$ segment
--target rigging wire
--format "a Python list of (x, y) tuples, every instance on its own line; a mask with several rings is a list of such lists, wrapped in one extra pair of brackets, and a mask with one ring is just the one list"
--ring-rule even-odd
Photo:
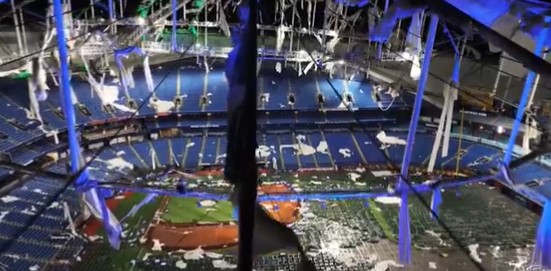
[[(326, 79), (333, 90), (338, 97), (343, 101), (342, 96), (334, 86), (330, 80), (326, 77)], [(99, 152), (97, 152), (93, 159), (92, 159), (82, 168), (85, 169), (90, 163), (90, 162), (94, 160), (104, 148), (101, 148)], [(169, 71), (161, 81), (157, 87), (155, 88), (154, 92), (157, 90), (159, 85), (166, 79), (168, 75), (171, 71)], [(440, 78), (429, 72), (430, 75), (436, 78), (441, 80), (446, 83), (448, 83), (448, 81)], [(138, 112), (148, 100), (149, 98), (148, 99), (141, 103), (136, 112)], [(410, 187), (411, 190), (413, 188), (412, 187), (408, 180), (402, 176), (402, 177)], [(430, 210), (430, 206), (423, 200), (420, 201)], [(315, 59), (308, 50), (306, 50), (310, 56), (315, 62)], [(432, 215), (435, 215), (436, 219), (439, 223), (441, 222), (439, 217), (438, 216), (434, 214)], [(39, 216), (40, 216), (43, 211), (38, 213), (35, 219), (30, 219), (33, 221)], [(385, 159), (389, 160), (391, 159), (387, 157), (385, 153), (381, 151), (384, 155)], [(419, 197), (420, 197), (417, 191), (413, 190), (412, 191)], [(135, 115), (134, 114), (127, 120), (131, 120), (133, 119)], [(113, 137), (117, 136), (117, 134), (123, 129), (121, 128), (116, 134), (111, 137)], [(11, 62), (6, 62), (8, 63), (3, 63), (1, 66), (9, 64)], [(31, 55), (31, 56), (35, 54), (40, 53), (40, 51), (37, 52), (32, 54)], [(72, 182), (72, 181), (68, 181), (67, 184), (73, 183)], [(454, 238), (453, 237), (449, 231), (449, 233), (450, 237)], [(368, 132), (368, 136), (372, 139), (370, 134)], [(189, 46), (184, 53), (185, 54), (189, 48)], [(366, 128), (361, 125), (361, 123), (360, 122), (360, 126), (362, 126), (362, 128)], [(55, 201), (55, 198), (58, 198), (54, 196), (54, 200), (51, 202)], [(461, 246), (461, 243), (459, 243), (461, 248), (463, 248), (463, 246)], [(24, 56), (26, 57), (20, 58), (23, 59), (29, 56)], [(300, 38), (298, 42), (302, 42)], [(74, 176), (70, 178), (74, 180)], [(1, 247), (4, 249), (5, 245)], [(4, 251), (6, 250), (2, 249), (0, 251)], [(80, 174), (76, 174), (77, 177)], [(48, 204), (44, 206), (49, 206), (49, 204)], [(75, 37), (74, 39), (78, 38), (79, 37)], [(153, 94), (151, 92), (150, 96)], [(68, 186), (64, 189), (66, 190)], [(444, 227), (442, 223), (440, 224)], [(357, 120), (355, 121), (359, 123)], [(26, 229), (27, 227), (23, 228)], [(52, 46), (55, 47), (55, 46), (56, 45)], [(180, 56), (183, 57), (183, 56), (184, 55)]]
[[(459, 247), (462, 252), (469, 257), (470, 261), (475, 265), (478, 270), (485, 271), (485, 268), (477, 261), (470, 256), (470, 252), (468, 248), (463, 243), (451, 230), (439, 215), (439, 214), (432, 209), (429, 203), (425, 200), (421, 194), (406, 177), (398, 173), (398, 177), (402, 178), (407, 185), (409, 189), (418, 199), (421, 203), (433, 216), (435, 220), (444, 230), (447, 234)], [(374, 137), (373, 137), (359, 120), (354, 111), (352, 111), (348, 108), (346, 109), (351, 112), (354, 119), (356, 123), (361, 129), (370, 139), (373, 142), (377, 142)], [(336, 96), (342, 101), (344, 100), (343, 97), (327, 76), (324, 77)], [(377, 148), (391, 167), (392, 171), (397, 171), (397, 167), (395, 166), (393, 162), (387, 154), (379, 148)], [(299, 38), (299, 41), (305, 49), (305, 50), (311, 59), (316, 62), (315, 58)], [(389, 51), (394, 52), (391, 48)], [(322, 70), (324, 68), (318, 67)]]
[[(3, 243), (0, 247), (0, 254), (5, 253), (13, 244), (28, 228), (32, 226), (37, 219), (45, 212), (50, 205), (59, 199), (59, 198), (81, 175), (104, 150), (110, 146), (104, 145), (91, 156), (86, 157), (84, 165), (73, 175), (68, 175), (69, 177), (67, 181), (60, 190), (55, 193), (37, 212), (28, 219), (24, 226), (20, 228), (17, 232), (11, 235), (7, 242)], [(173, 65), (161, 79), (153, 91), (149, 93), (147, 97), (143, 100), (134, 112), (126, 118), (125, 123), (130, 123), (134, 120), (138, 113), (146, 104), (172, 72), (177, 69), (177, 65)], [(176, 61), (184, 58), (187, 53), (194, 43), (193, 41), (180, 55)], [(121, 125), (114, 134), (108, 137), (112, 139), (117, 137), (124, 129), (125, 125)]]
[[(492, 65), (488, 64), (488, 61), (480, 61), (475, 57), (472, 56), (467, 53), (459, 54), (460, 58), (461, 57), (477, 61), (481, 66), (476, 70), (481, 70), (482, 68), (487, 67), (499, 73), (503, 74), (520, 81), (524, 80), (523, 78), (510, 73)], [(453, 87), (462, 92), (465, 95), (484, 104), (490, 108), (491, 108), (495, 105), (489, 103), (473, 94), (470, 93), (459, 87), (455, 86)], [(517, 107), (518, 109), (518, 104), (508, 101), (505, 98), (495, 97), (494, 98), (513, 107)], [(551, 87), (547, 87), (542, 83), (533, 83), (531, 87), (539, 88), (551, 91)], [(336, 16), (340, 16), (342, 20), (350, 26), (354, 26), (349, 24), (343, 14), (336, 13), (336, 12), (330, 9), (328, 10)], [(429, 75), (444, 83), (450, 85), (449, 81), (437, 76), (429, 71)], [(523, 64), (518, 60), (505, 56), (501, 52), (500, 57), (501, 58)], [(405, 29), (406, 35), (410, 34), (422, 39), (422, 36), (415, 33), (408, 32), (410, 31)], [(447, 40), (436, 43), (439, 45), (443, 45), (447, 43), (451, 43), (451, 39), (445, 39)], [(439, 56), (445, 56), (441, 53), (446, 51), (439, 51), (437, 55), (433, 56), (433, 60)], [(405, 77), (406, 73), (397, 79), (398, 82), (402, 81)], [(416, 65), (410, 59), (405, 61), (412, 65)], [(394, 51), (392, 52), (401, 58), (401, 54)], [(543, 131), (540, 127), (536, 127), (537, 130), (541, 132)], [(368, 10), (367, 12), (372, 15), (374, 14)], [(511, 86), (505, 90), (509, 90), (513, 87)], [(355, 33), (354, 29), (351, 30)]]
[[(107, 32), (107, 29), (111, 27), (117, 23), (125, 20), (124, 18), (120, 18), (114, 20), (108, 24), (104, 26), (100, 25), (90, 28), (90, 30), (86, 31), (79, 35), (66, 39), (66, 41), (74, 41), (87, 35), (99, 30), (103, 32)], [(0, 68), (11, 64), (16, 63), (27, 58), (40, 54), (44, 51), (57, 48), (57, 43), (52, 45), (33, 52), (27, 54), (6, 62), (0, 63)], [(68, 14), (74, 12), (80, 11), (84, 9), (89, 9), (94, 5), (87, 5), (89, 6), (82, 7), (78, 9), (72, 10), (67, 11), (61, 14)], [(53, 15), (47, 18), (53, 18)]]
[[(454, 86), (447, 80), (437, 75), (429, 70), (428, 72), (430, 76), (445, 84), (453, 87), (467, 96), (479, 102), (489, 107), (487, 108), (492, 108), (494, 105), (480, 98), (475, 95), (470, 93), (459, 86)], [(516, 79), (523, 80), (522, 78), (501, 70), (501, 69), (479, 62), (481, 63), (480, 70), (484, 67), (488, 67)], [(518, 104), (514, 103), (498, 97), (498, 100), (511, 106), (518, 108)], [(538, 83), (537, 85), (533, 83), (532, 87), (540, 87), (544, 89), (551, 90), (551, 88), (543, 85), (543, 83)], [(472, 60), (477, 59), (465, 53), (459, 56), (463, 57), (468, 58)], [(389, 51), (399, 57), (402, 55), (398, 52), (389, 48)], [(410, 34), (422, 39), (422, 36), (406, 31), (406, 34)], [(420, 67), (420, 65), (415, 64), (412, 60), (406, 59), (409, 64), (414, 65)], [(536, 130), (540, 132), (546, 131), (540, 127), (536, 127)], [(341, 14), (334, 14), (337, 16), (344, 16)], [(526, 115), (530, 112), (525, 112), (524, 115)], [(399, 80), (403, 79), (405, 77), (401, 77)], [(501, 114), (498, 115), (502, 116)]]

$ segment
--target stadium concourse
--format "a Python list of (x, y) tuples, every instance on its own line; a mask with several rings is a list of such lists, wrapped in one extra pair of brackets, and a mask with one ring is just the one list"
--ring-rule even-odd
[[(105, 240), (101, 223), (83, 213), (77, 192), (71, 187), (51, 206), (43, 206), (64, 184), (64, 178), (26, 174), (2, 167), (3, 193), (0, 206), (0, 242), (6, 242), (16, 231), (25, 230), (0, 258), (0, 270), (213, 270), (234, 268), (237, 230), (231, 204), (225, 200), (158, 196), (123, 220), (123, 238), (120, 250), (112, 250)], [(261, 169), (259, 195), (269, 196), (336, 192), (387, 191), (394, 182), (396, 172), (378, 149), (382, 148), (395, 165), (401, 161), (405, 147), (401, 142), (408, 134), (403, 124), (412, 107), (404, 100), (383, 96), (380, 102), (372, 100), (372, 88), (369, 83), (349, 82), (346, 88), (352, 99), (351, 105), (345, 105), (336, 97), (322, 77), (316, 73), (301, 77), (291, 72), (275, 73), (262, 70), (259, 79), (259, 124), (257, 156)], [(223, 179), (221, 170), (227, 142), (225, 134), (225, 84), (222, 71), (215, 69), (206, 74), (201, 70), (182, 68), (162, 83), (151, 103), (142, 109), (130, 124), (122, 121), (133, 112), (120, 88), (107, 82), (104, 95), (112, 98), (112, 106), (108, 111), (87, 84), (74, 79), (76, 114), (86, 160), (104, 144), (110, 145), (89, 166), (91, 179), (114, 187), (153, 186), (175, 191), (183, 171), (196, 173), (201, 179), (185, 181), (185, 190), (215, 194), (228, 194), (231, 188)], [(384, 270), (402, 267), (396, 261), (397, 214), (400, 198), (380, 197), (368, 200), (286, 201), (268, 200), (261, 203), (276, 220), (288, 224), (299, 234), (308, 254), (320, 270)], [(538, 216), (497, 191), (508, 188), (495, 181), (444, 191), (440, 216), (470, 250), (473, 258), (492, 270), (523, 270), (528, 264)], [(58, 90), (52, 90), (47, 101), (41, 104), (40, 111), (45, 124), (41, 126), (28, 116), (28, 96), (8, 89), (17, 89), (24, 81), (9, 80), (1, 92), (0, 149), (12, 163), (66, 175), (66, 145), (64, 137), (64, 116), (60, 111)], [(444, 181), (491, 171), (502, 156), (502, 144), (488, 139), (454, 133), (450, 142), (450, 156), (436, 160), (436, 171), (429, 175), (425, 171), (434, 138), (433, 129), (419, 128), (412, 155), (412, 180), (418, 184), (437, 177)], [(407, 270), (451, 270), (468, 269), (471, 264), (420, 203), (413, 196), (410, 201), (414, 262)], [(537, 199), (551, 197), (550, 170), (542, 163), (531, 162), (512, 171), (523, 187), (525, 207), (538, 206)], [(298, 255), (284, 253), (261, 256), (255, 263), (256, 270), (297, 270)], [(119, 220), (147, 195), (135, 191), (114, 193), (107, 202)], [(148, 93), (142, 86), (142, 78), (136, 77), (136, 87), (131, 93), (134, 100), (142, 101)], [(351, 126), (355, 119), (350, 115), (361, 116), (360, 122), (372, 123), (367, 131)], [(47, 209), (29, 229), (24, 224), (42, 207)], [(162, 65), (153, 68), (154, 79), (162, 70)], [(343, 80), (333, 79), (334, 85), (345, 84)], [(119, 129), (123, 131), (115, 138), (109, 138)], [(353, 107), (353, 113), (346, 111), (346, 107)], [(383, 114), (379, 106), (387, 107)]]

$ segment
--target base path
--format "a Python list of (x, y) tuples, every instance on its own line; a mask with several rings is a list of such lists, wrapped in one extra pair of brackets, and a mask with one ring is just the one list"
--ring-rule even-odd
[(216, 249), (228, 247), (236, 245), (237, 243), (238, 230), (237, 225), (203, 225), (179, 227), (175, 227), (167, 225), (159, 224), (152, 227), (149, 232), (149, 239), (151, 240), (156, 239), (164, 245), (163, 250), (176, 250), (181, 249), (190, 250), (199, 247), (206, 249)]
[[(152, 225), (148, 233), (149, 244), (153, 244), (152, 240), (156, 239), (159, 243), (163, 244), (163, 250), (176, 250), (180, 249), (189, 250), (201, 247), (204, 249), (217, 249), (230, 247), (236, 245), (238, 241), (238, 227), (233, 223), (207, 224), (181, 224), (183, 223), (174, 224), (161, 221), (156, 224)], [(260, 203), (273, 218), (285, 224), (290, 224), (296, 222), (300, 205), (299, 202), (268, 201)], [(264, 185), (258, 190), (268, 194), (289, 193), (289, 188), (284, 185)], [(166, 206), (166, 200), (161, 206)]]

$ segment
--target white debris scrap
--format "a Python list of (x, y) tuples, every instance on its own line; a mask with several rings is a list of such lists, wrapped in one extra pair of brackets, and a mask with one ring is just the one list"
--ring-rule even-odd
[(374, 200), (377, 202), (384, 204), (395, 204), (400, 205), (401, 203), (401, 198), (399, 197), (378, 197)]
[(8, 213), (9, 215), (9, 211), (4, 211), (0, 212), (0, 221), (1, 221), (5, 218)]
[(210, 258), (217, 259), (222, 258), (223, 255), (218, 253), (212, 252), (205, 252), (205, 255)]
[(214, 268), (221, 269), (233, 269), (237, 268), (237, 265), (229, 263), (224, 260), (213, 260), (212, 263), (214, 267)]
[(356, 180), (360, 178), (361, 176), (362, 175), (354, 172), (349, 172), (351, 173), (348, 173), (349, 178), (353, 181), (356, 182)]
[(385, 271), (389, 270), (389, 267), (392, 267), (403, 268), (403, 265), (398, 264), (394, 261), (392, 260), (388, 260), (386, 261), (382, 261), (375, 264), (374, 270), (377, 271)]
[(473, 245), (469, 245), (468, 247), (470, 254), (471, 258), (477, 262), (480, 263), (482, 262), (482, 260), (479, 255), (478, 252), (479, 244), (471, 244)]
[(494, 246), (496, 247), (491, 247), (489, 251), (491, 255), (495, 258), (501, 258), (503, 256), (500, 250), (500, 246)]
[(187, 251), (186, 251), (184, 255), (184, 259), (187, 260), (197, 260), (202, 259), (204, 254), (205, 254), (204, 250), (200, 247), (199, 247), (193, 250)]
[(53, 202), (48, 208), (48, 209), (53, 208), (58, 208), (60, 206), (59, 202), (55, 201), (57, 202)]
[(329, 150), (328, 146), (327, 141), (320, 141), (318, 146), (316, 147), (316, 151), (323, 154), (329, 154)]
[(394, 174), (390, 171), (386, 170), (382, 170), (380, 171), (371, 171), (372, 174), (376, 177), (385, 177), (394, 176)]
[(102, 237), (97, 235), (89, 235), (91, 236), (87, 236), (90, 241), (94, 242), (94, 241), (102, 239)]
[(35, 193), (36, 193), (44, 195), (48, 195), (48, 194), (44, 192), (40, 189), (37, 188), (32, 191)]
[(0, 199), (1, 201), (5, 203), (9, 203), (14, 202), (19, 200), (19, 198), (14, 196), (8, 195), (5, 196), (1, 198)]
[(145, 253), (142, 259), (142, 261), (146, 261), (149, 257), (150, 256), (153, 254), (149, 253)]
[(177, 261), (175, 266), (179, 269), (186, 269), (187, 265), (187, 263), (181, 260), (179, 260)]
[(259, 158), (265, 158), (270, 156), (271, 152), (271, 148), (265, 145), (259, 145), (257, 149), (256, 150), (256, 157)]
[(425, 232), (431, 236), (435, 237), (439, 241), (439, 245), (442, 246), (448, 247), (451, 246), (451, 245), (443, 241), (443, 239), (441, 237), (442, 234), (440, 234), (430, 230), (426, 230)]
[(162, 251), (162, 247), (165, 245), (162, 243), (157, 239), (152, 239), (153, 243), (154, 243), (152, 248), (150, 249), (153, 251)]
[(40, 266), (39, 265), (36, 265), (29, 267), (29, 270), (32, 271), (36, 271), (40, 270)]
[(203, 200), (199, 202), (199, 205), (202, 207), (212, 207), (216, 205), (216, 202), (212, 200)]
[(429, 268), (432, 269), (437, 269), (437, 266), (435, 262), (429, 262)]
[(516, 255), (517, 259), (516, 263), (515, 261), (513, 261), (507, 262), (508, 266), (513, 267), (511, 270), (522, 270), (529, 261), (527, 256)]
[(341, 148), (340, 150), (339, 148), (339, 153), (345, 158), (350, 158), (352, 155), (352, 153), (350, 149), (346, 148)]
[(130, 163), (119, 157), (111, 159), (110, 159), (106, 161), (103, 161), (99, 159), (95, 159), (98, 161), (103, 162), (107, 165), (107, 169), (110, 170), (118, 169), (121, 170), (127, 168), (131, 170), (133, 169), (134, 165)]

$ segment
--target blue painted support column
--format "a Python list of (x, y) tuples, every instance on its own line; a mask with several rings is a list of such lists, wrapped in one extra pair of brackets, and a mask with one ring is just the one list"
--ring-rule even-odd
[[(63, 10), (61, 0), (53, 0), (54, 14), (57, 33), (57, 38), (59, 54), (60, 68), (59, 76), (60, 86), (62, 93), (62, 105), (67, 123), (69, 150), (69, 155), (72, 175), (79, 172), (81, 165), (81, 158), (80, 147), (77, 137), (74, 108), (73, 108), (70, 83), (70, 76), (68, 62), (68, 48), (66, 43), (63, 19)], [(98, 218), (102, 219), (108, 239), (112, 247), (116, 249), (120, 249), (120, 244), (122, 229), (121, 225), (107, 207), (104, 199), (104, 195), (99, 193), (95, 188), (88, 188), (89, 184), (93, 183), (88, 176), (88, 172), (86, 169), (74, 180), (74, 185), (78, 188), (86, 190), (83, 194), (83, 200), (86, 204), (91, 212)]]
[[(71, 167), (71, 173), (74, 174), (78, 172), (80, 168), (80, 148), (77, 135), (74, 110), (72, 100), (70, 81), (70, 76), (68, 64), (68, 52), (65, 37), (65, 27), (63, 23), (63, 9), (61, 0), (53, 0), (55, 22), (56, 26), (60, 65), (59, 78), (60, 86), (62, 94), (62, 105), (67, 124), (67, 128), (69, 148), (69, 155)], [(75, 182), (76, 185), (81, 185), (85, 183), (88, 178), (78, 178)], [(87, 174), (85, 170), (82, 175)]]
[(452, 83), (457, 85), (459, 82), (460, 71), (461, 57), (462, 53), (458, 52), (456, 52), (454, 59), (454, 64), (452, 76)]
[(108, 0), (108, 7), (109, 17), (109, 21), (113, 21), (114, 17), (114, 7), (113, 0)]
[(432, 52), (439, 19), (436, 15), (431, 15), (431, 22), (428, 34), (421, 74), (419, 79), (417, 91), (410, 124), (409, 131), (401, 168), (401, 174), (398, 180), (397, 191), (401, 195), (401, 200), (399, 216), (399, 234), (398, 238), (399, 244), (399, 260), (401, 264), (411, 264), (411, 243), (410, 228), (408, 208), (408, 187), (403, 178), (407, 178), (408, 174), (408, 169), (410, 164), (418, 121), (422, 104), (425, 87), (428, 77)]
[(172, 24), (171, 43), (172, 51), (175, 52), (176, 52), (178, 47), (177, 42), (177, 37), (176, 33), (177, 27), (177, 0), (171, 0), (172, 10)]
[[(536, 73), (530, 70), (527, 75), (523, 89), (521, 99), (518, 106), (517, 111), (516, 117), (512, 128), (511, 133), (505, 154), (503, 161), (504, 166), (508, 166), (511, 161), (516, 139), (520, 128), (525, 109), (527, 105), (531, 90), (533, 86), (536, 77)], [(545, 46), (548, 39), (548, 32), (549, 28), (547, 27), (541, 30), (540, 34), (537, 39), (536, 44), (534, 51), (534, 55), (540, 56)], [(545, 20), (546, 24), (551, 21), (548, 16)], [(512, 180), (508, 180), (508, 181), (512, 182)]]

